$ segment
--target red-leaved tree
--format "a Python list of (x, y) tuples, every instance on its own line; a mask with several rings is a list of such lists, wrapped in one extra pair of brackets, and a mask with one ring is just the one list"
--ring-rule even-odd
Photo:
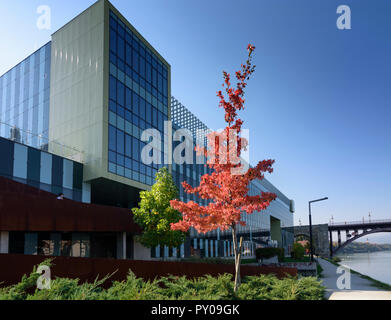
[(240, 281), (240, 266), (242, 247), (242, 237), (238, 248), (237, 231), (237, 224), (246, 225), (241, 218), (242, 214), (248, 214), (266, 209), (272, 201), (276, 198), (276, 194), (265, 192), (252, 196), (248, 194), (250, 182), (255, 179), (263, 180), (265, 171), (271, 173), (274, 160), (265, 160), (260, 162), (254, 167), (244, 170), (241, 155), (242, 150), (246, 150), (247, 140), (240, 136), (243, 122), (238, 115), (238, 111), (244, 109), (244, 90), (251, 75), (255, 71), (255, 67), (252, 63), (252, 55), (255, 47), (248, 44), (248, 59), (235, 74), (237, 80), (236, 88), (231, 87), (230, 74), (223, 71), (225, 95), (220, 90), (217, 94), (220, 99), (220, 107), (224, 108), (227, 127), (221, 132), (213, 132), (208, 135), (208, 148), (197, 146), (196, 150), (207, 158), (207, 165), (212, 169), (210, 174), (202, 175), (199, 187), (192, 187), (186, 181), (182, 182), (185, 192), (195, 194), (201, 198), (210, 200), (208, 206), (202, 206), (192, 200), (186, 203), (175, 199), (170, 202), (171, 207), (182, 213), (182, 220), (177, 223), (171, 225), (171, 229), (186, 231), (192, 227), (202, 234), (216, 229), (226, 230), (231, 228), (233, 240), (233, 249), (235, 257), (235, 283), (234, 290), (237, 291)]

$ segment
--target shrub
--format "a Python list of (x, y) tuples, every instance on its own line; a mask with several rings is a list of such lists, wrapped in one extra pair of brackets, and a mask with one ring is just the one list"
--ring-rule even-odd
[(13, 286), (0, 289), (0, 300), (122, 300), (232, 300), (236, 299), (267, 300), (318, 300), (324, 298), (324, 288), (316, 278), (310, 277), (296, 278), (298, 277), (287, 277), (283, 279), (279, 279), (274, 275), (245, 276), (236, 294), (233, 289), (234, 285), (232, 274), (225, 274), (214, 277), (209, 275), (193, 279), (189, 279), (172, 275), (151, 281), (145, 281), (130, 271), (126, 280), (113, 282), (110, 288), (104, 290), (101, 285), (109, 276), (93, 283), (84, 283), (80, 284), (78, 279), (57, 278), (51, 281), (51, 290), (41, 290), (35, 289), (36, 279), (35, 269), (29, 276), (24, 276), (21, 282)]
[(303, 259), (305, 251), (305, 249), (300, 243), (296, 242), (293, 244), (292, 253), (292, 258), (297, 259)]
[(333, 257), (332, 260), (336, 263), (338, 263), (342, 261), (341, 258), (337, 257)]
[(271, 258), (275, 256), (278, 256), (278, 260), (281, 262), (283, 261), (284, 257), (284, 250), (283, 248), (279, 248), (267, 247), (265, 248), (257, 248), (255, 251), (256, 259), (258, 260), (263, 259), (267, 259)]

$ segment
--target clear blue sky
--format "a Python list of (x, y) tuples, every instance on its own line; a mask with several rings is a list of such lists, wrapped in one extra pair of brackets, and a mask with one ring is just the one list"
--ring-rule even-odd
[[(250, 156), (252, 165), (263, 158), (276, 159), (275, 172), (267, 178), (290, 198), (296, 201), (295, 222), (308, 223), (308, 200), (328, 195), (328, 201), (313, 206), (313, 223), (328, 222), (332, 214), (335, 221), (360, 220), (371, 212), (373, 219), (391, 218), (390, 196), (391, 192), (391, 35), (391, 1), (387, 0), (330, 0), (324, 1), (302, 0), (248, 0), (244, 1), (218, 0), (209, 1), (157, 0), (113, 0), (112, 2), (167, 60), (172, 65), (172, 93), (211, 128), (220, 128), (224, 125), (222, 110), (217, 108), (218, 102), (215, 92), (221, 88), (221, 71), (226, 70), (233, 73), (245, 59), (247, 43), (253, 43), (257, 48), (255, 55), (256, 72), (247, 89), (247, 108), (243, 114), (245, 126), (250, 129)], [(50, 34), (95, 2), (91, 0), (66, 1), (42, 0), (0, 1), (0, 75), (50, 39)], [(337, 7), (342, 4), (350, 5), (352, 17), (352, 30), (342, 30), (336, 28)], [(43, 4), (50, 5), (52, 17), (52, 30), (37, 30), (37, 7)]]

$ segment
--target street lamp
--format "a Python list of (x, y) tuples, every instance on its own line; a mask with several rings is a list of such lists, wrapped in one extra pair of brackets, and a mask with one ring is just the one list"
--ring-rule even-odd
[(311, 262), (313, 262), (313, 244), (312, 229), (312, 225), (311, 208), (311, 203), (326, 200), (328, 199), (328, 197), (324, 197), (324, 198), (317, 199), (315, 200), (309, 201), (309, 218), (310, 236), (310, 248)]

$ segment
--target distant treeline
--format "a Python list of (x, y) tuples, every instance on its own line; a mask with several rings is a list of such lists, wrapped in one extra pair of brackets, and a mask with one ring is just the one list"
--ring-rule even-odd
[[(391, 250), (391, 244), (377, 244), (373, 243), (357, 242), (352, 242), (352, 243), (348, 245), (340, 250), (339, 249), (339, 253), (348, 253), (346, 254), (355, 253), (361, 253), (372, 252), (387, 251)], [(336, 245), (336, 243), (333, 244)]]

